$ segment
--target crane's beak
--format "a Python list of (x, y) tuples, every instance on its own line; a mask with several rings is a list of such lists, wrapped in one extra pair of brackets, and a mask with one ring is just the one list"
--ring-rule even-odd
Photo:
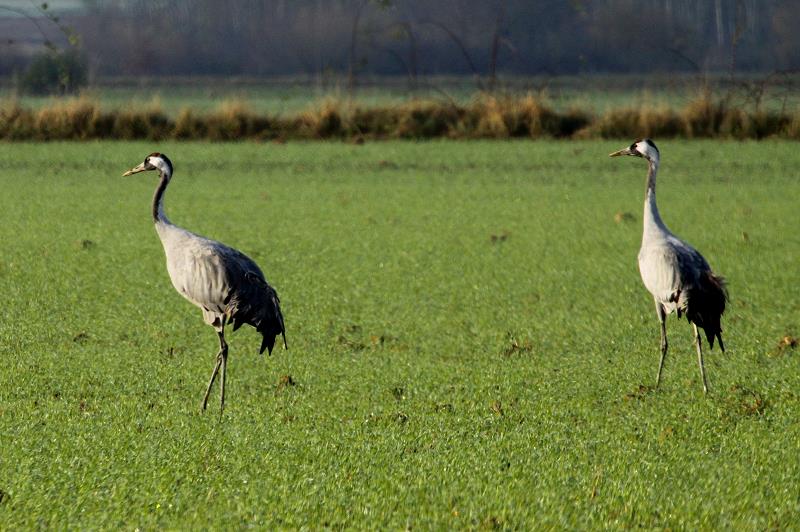
[(625, 155), (633, 155), (633, 152), (629, 149), (631, 148), (625, 148), (609, 154), (609, 157), (615, 157)]
[(146, 171), (149, 169), (145, 166), (144, 162), (129, 170), (123, 174), (123, 178), (140, 172)]

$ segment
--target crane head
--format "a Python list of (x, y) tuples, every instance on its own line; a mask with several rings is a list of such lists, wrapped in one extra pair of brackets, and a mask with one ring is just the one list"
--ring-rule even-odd
[(610, 157), (613, 157), (625, 155), (641, 157), (646, 159), (649, 161), (658, 161), (659, 157), (659, 152), (656, 146), (652, 140), (648, 138), (649, 139), (638, 139), (635, 141), (628, 147), (609, 154)]
[(123, 177), (129, 176), (140, 172), (156, 170), (160, 173), (169, 177), (172, 173), (172, 163), (166, 155), (156, 152), (154, 152), (147, 156), (142, 163), (124, 173)]

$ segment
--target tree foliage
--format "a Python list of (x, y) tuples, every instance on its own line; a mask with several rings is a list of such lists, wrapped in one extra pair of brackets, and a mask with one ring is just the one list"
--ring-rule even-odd
[(35, 95), (75, 93), (88, 83), (86, 61), (76, 49), (69, 49), (64, 51), (50, 50), (37, 54), (19, 80), (19, 87), (22, 92)]

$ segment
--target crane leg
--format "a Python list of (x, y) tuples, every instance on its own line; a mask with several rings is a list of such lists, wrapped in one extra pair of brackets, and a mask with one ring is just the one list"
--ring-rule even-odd
[(665, 322), (666, 318), (666, 314), (662, 305), (656, 300), (656, 307), (658, 318), (660, 323), (661, 341), (660, 346), (661, 352), (659, 365), (657, 374), (656, 387), (657, 389), (660, 385), (662, 372), (668, 347)]
[(202, 409), (205, 410), (207, 406), (208, 399), (211, 389), (221, 365), (221, 351), (217, 356), (216, 362), (211, 375), (203, 401), (202, 405)]
[(223, 367), (223, 377), (224, 375), (224, 368), (223, 364), (224, 358), (227, 358), (227, 351), (228, 347), (221, 332), (218, 332), (220, 343), (220, 351), (218, 352), (216, 362), (211, 375), (203, 400), (202, 409), (206, 409), (208, 400), (212, 386), (221, 367)]
[(702, 350), (702, 346), (701, 337), (697, 325), (693, 323), (693, 327), (694, 331), (696, 347), (698, 356), (698, 361), (702, 380), (704, 393), (708, 393), (708, 388), (704, 365)]
[(221, 349), (220, 353), (221, 357), (221, 366), (220, 389), (220, 417), (221, 419), (224, 407), (225, 393), (226, 371), (228, 351), (228, 347), (225, 342), (223, 332), (221, 331), (217, 334), (219, 334)]

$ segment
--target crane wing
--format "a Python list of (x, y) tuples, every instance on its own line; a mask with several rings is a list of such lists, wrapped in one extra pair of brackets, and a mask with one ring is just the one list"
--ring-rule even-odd
[[(224, 300), (225, 310), (233, 321), (238, 316), (242, 317), (253, 313), (255, 309), (260, 308), (267, 304), (269, 293), (274, 291), (268, 283), (258, 265), (251, 259), (237, 250), (221, 245), (220, 254), (225, 266), (228, 278), (228, 291)], [(238, 329), (243, 321), (234, 322), (234, 329)]]
[(176, 290), (187, 299), (204, 310), (204, 316), (209, 324), (214, 325), (214, 315), (222, 315), (225, 310), (225, 299), (230, 290), (230, 277), (223, 257), (219, 254), (214, 242), (199, 238), (185, 238), (180, 241), (180, 246), (174, 246), (167, 250), (167, 267), (172, 282)]
[(677, 256), (669, 246), (651, 246), (641, 250), (639, 256), (639, 268), (642, 280), (648, 291), (660, 302), (664, 303), (676, 300), (675, 295), (680, 289), (680, 281), (679, 264)]
[(671, 238), (656, 244), (641, 248), (639, 256), (639, 268), (643, 282), (650, 293), (660, 302), (668, 308), (682, 308), (685, 304), (685, 299), (689, 289), (696, 285), (701, 274), (710, 269), (704, 258), (692, 247), (676, 238)]
[(260, 351), (267, 349), (271, 352), (274, 345), (275, 337), (279, 334), (283, 335), (284, 346), (287, 347), (284, 322), (280, 307), (280, 301), (276, 291), (269, 285), (259, 267), (248, 257), (237, 250), (223, 245), (220, 254), (224, 261), (228, 276), (230, 289), (224, 301), (225, 307), (225, 312), (233, 326), (234, 331), (246, 322), (256, 328), (262, 334), (263, 339)]

